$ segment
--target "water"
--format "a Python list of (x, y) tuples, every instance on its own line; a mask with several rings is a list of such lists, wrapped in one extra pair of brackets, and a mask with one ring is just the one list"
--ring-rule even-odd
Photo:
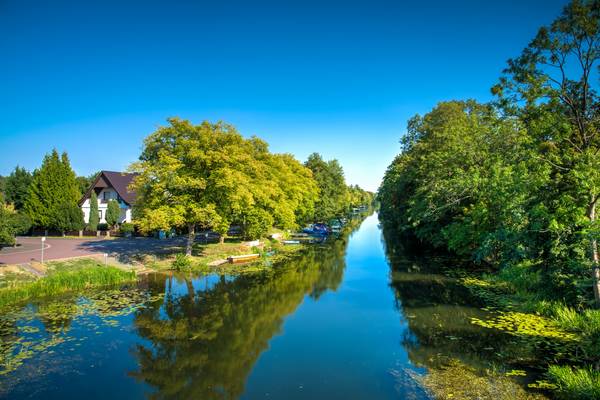
[(137, 288), (91, 293), (84, 298), (69, 297), (32, 305), (2, 317), (0, 359), (5, 372), (0, 377), (0, 397), (15, 399), (64, 399), (69, 398), (104, 399), (158, 398), (163, 399), (311, 398), (348, 399), (429, 398), (417, 379), (443, 358), (456, 357), (477, 368), (494, 358), (499, 339), (509, 344), (511, 339), (470, 323), (470, 318), (486, 316), (461, 287), (443, 276), (423, 272), (430, 260), (419, 264), (393, 254), (395, 250), (387, 249), (394, 262), (391, 269), (375, 214), (371, 215), (349, 237), (324, 245), (315, 245), (299, 257), (267, 273), (240, 277), (200, 277), (153, 275)]

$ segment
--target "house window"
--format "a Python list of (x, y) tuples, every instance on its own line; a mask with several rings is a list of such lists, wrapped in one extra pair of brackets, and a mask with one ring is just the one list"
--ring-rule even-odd
[(103, 198), (106, 202), (106, 200), (110, 200), (111, 198), (111, 192), (106, 191), (104, 192), (103, 193)]
[(102, 210), (100, 210), (98, 211), (99, 219), (100, 220), (102, 220)]

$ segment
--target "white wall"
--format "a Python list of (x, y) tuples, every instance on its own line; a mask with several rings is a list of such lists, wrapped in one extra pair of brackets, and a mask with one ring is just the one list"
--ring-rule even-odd
[[(106, 196), (107, 199), (113, 199), (117, 200), (118, 196), (115, 190), (111, 188), (108, 188), (101, 191), (98, 196), (98, 210), (101, 216), (99, 223), (106, 223), (106, 213), (108, 206), (108, 200), (104, 200), (104, 193), (107, 193)], [(121, 212), (119, 222), (131, 222), (131, 208), (123, 204), (121, 206)], [(90, 205), (90, 198), (87, 198), (82, 205), (81, 208), (84, 214), (84, 220), (86, 224), (89, 223)]]

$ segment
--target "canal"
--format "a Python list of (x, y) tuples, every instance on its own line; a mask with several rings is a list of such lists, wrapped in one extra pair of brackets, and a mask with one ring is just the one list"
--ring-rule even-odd
[(471, 318), (484, 318), (487, 312), (479, 308), (461, 287), (443, 276), (427, 272), (429, 261), (421, 263), (393, 255), (395, 250), (386, 249), (376, 214), (372, 214), (342, 239), (311, 247), (294, 259), (267, 272), (236, 277), (171, 275), (152, 275), (135, 287), (92, 292), (84, 297), (66, 297), (28, 305), (0, 317), (0, 397), (15, 399), (120, 399), (145, 398), (170, 399), (253, 399), (262, 398), (285, 399), (428, 399), (419, 378), (428, 374), (427, 368), (456, 357), (476, 369), (494, 357), (485, 351), (510, 338), (495, 335), (471, 323)]

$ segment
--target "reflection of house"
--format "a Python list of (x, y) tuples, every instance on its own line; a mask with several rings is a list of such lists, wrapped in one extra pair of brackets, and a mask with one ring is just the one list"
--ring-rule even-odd
[(98, 197), (98, 201), (99, 223), (106, 223), (106, 214), (109, 200), (118, 200), (121, 210), (119, 222), (131, 222), (132, 216), (131, 217), (132, 206), (135, 201), (136, 193), (132, 191), (128, 188), (133, 179), (138, 174), (107, 171), (101, 171), (96, 179), (79, 202), (79, 204), (84, 214), (84, 222), (89, 223), (90, 203), (90, 197), (93, 189)]

